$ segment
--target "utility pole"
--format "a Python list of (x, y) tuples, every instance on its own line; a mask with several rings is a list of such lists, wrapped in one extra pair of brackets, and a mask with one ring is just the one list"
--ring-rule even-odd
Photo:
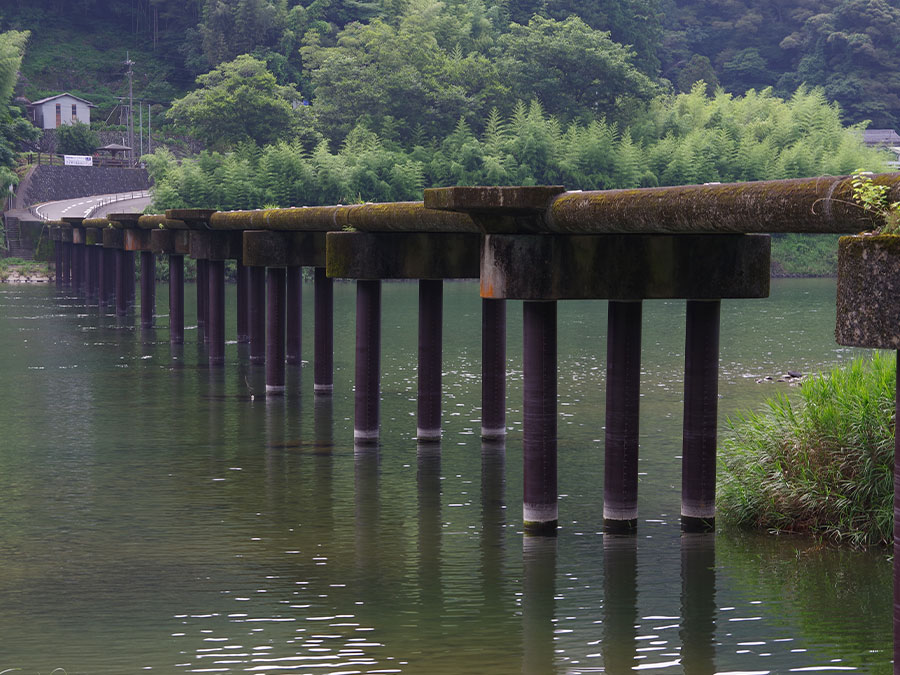
[(151, 136), (151, 118), (150, 120), (151, 108), (148, 102), (148, 124), (147, 128), (148, 132), (147, 145), (147, 153), (150, 154), (152, 153)]
[(129, 144), (130, 163), (132, 167), (134, 164), (134, 130), (133, 107), (133, 72), (132, 67), (134, 63), (130, 58), (129, 52), (126, 52), (126, 60), (124, 63), (128, 68), (127, 74), (129, 81), (129, 110), (128, 117)]
[(138, 156), (139, 159), (143, 154), (143, 103), (139, 101), (139, 117), (140, 139), (140, 150)]

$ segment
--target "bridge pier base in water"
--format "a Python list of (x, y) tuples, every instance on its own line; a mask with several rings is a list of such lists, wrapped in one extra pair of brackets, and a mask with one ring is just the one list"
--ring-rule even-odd
[(333, 391), (333, 280), (327, 277), (325, 265), (320, 264), (315, 267), (314, 274), (314, 393), (318, 395), (331, 395)]
[(196, 300), (198, 335), (198, 342), (207, 343), (209, 339), (208, 328), (208, 290), (209, 286), (208, 263), (207, 259), (198, 258), (196, 261)]
[(140, 255), (141, 267), (141, 329), (149, 329), (153, 327), (155, 311), (155, 257), (151, 250), (142, 250)]
[(417, 431), (416, 436), (418, 441), (440, 441), (441, 437), (442, 377), (442, 331), (443, 309), (443, 281), (438, 279), (420, 279), (419, 287), (418, 365)]
[(208, 357), (210, 366), (220, 366), (225, 364), (225, 261), (220, 259), (214, 260), (210, 259), (207, 264), (208, 286), (208, 326), (209, 346)]
[(265, 336), (266, 318), (265, 312), (266, 294), (266, 267), (253, 265), (248, 267), (248, 313), (250, 348), (250, 363), (261, 364), (265, 362), (265, 348), (266, 340)]
[(285, 268), (279, 267), (268, 267), (267, 271), (266, 342), (266, 395), (284, 395), (285, 389), (285, 347), (286, 275)]
[(639, 418), (642, 301), (623, 302), (610, 300), (608, 306), (605, 455), (604, 468), (603, 530), (612, 534), (630, 534), (637, 529)]
[(359, 279), (357, 283), (356, 317), (355, 402), (354, 411), (354, 444), (376, 444), (379, 437), (380, 413), (380, 361), (381, 339), (381, 281)]
[(482, 298), (482, 412), (481, 435), (483, 440), (500, 440), (506, 437), (506, 301), (486, 298)]
[(682, 465), (682, 495), (681, 516), (682, 530), (689, 532), (715, 531), (715, 504), (717, 437), (718, 367), (720, 315), (720, 300), (687, 300), (686, 318), (684, 416)]
[(248, 306), (249, 292), (248, 294), (249, 271), (246, 265), (244, 265), (242, 260), (238, 260), (236, 268), (236, 284), (237, 288), (236, 315), (237, 340), (238, 344), (247, 344), (250, 340), (249, 331)]

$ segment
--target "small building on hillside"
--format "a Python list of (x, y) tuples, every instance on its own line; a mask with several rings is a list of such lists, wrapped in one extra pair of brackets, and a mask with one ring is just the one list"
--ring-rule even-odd
[(27, 104), (27, 114), (30, 121), (40, 129), (55, 129), (64, 124), (79, 122), (90, 125), (90, 108), (96, 107), (91, 102), (67, 93), (63, 93), (36, 101)]

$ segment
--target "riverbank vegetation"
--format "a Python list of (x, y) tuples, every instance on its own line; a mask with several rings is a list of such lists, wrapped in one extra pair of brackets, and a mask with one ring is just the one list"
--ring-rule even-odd
[(896, 371), (896, 358), (876, 352), (872, 358), (862, 358), (802, 382), (796, 403), (782, 394), (766, 401), (769, 409), (730, 420), (733, 434), (721, 447), (718, 508), (724, 520), (742, 527), (811, 534), (833, 542), (855, 546), (886, 546), (892, 541), (893, 494), (894, 416)]

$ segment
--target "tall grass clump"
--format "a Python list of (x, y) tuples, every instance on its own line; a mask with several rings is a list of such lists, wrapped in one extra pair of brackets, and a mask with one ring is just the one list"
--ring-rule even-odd
[(894, 356), (876, 353), (873, 358), (862, 358), (805, 381), (800, 388), (800, 400), (796, 404), (782, 394), (768, 400), (765, 412), (745, 414), (728, 422), (733, 434), (723, 445), (720, 460), (718, 507), (724, 520), (742, 527), (812, 534), (834, 542), (860, 547), (888, 545), (892, 540), (894, 427), (896, 364)]

